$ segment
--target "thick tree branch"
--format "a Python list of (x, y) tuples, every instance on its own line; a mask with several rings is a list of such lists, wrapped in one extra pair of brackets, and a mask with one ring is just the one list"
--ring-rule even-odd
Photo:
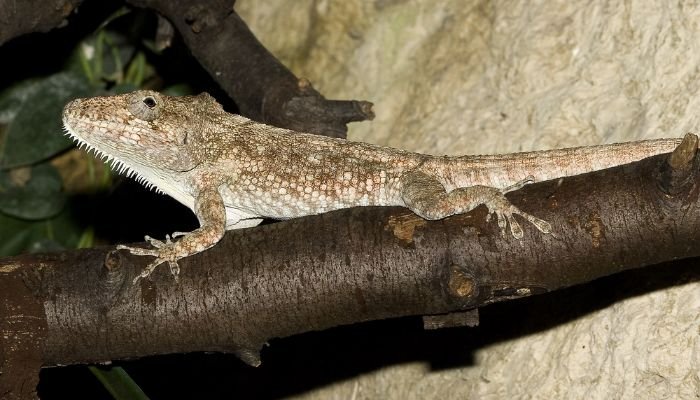
[[(629, 165), (570, 178), (530, 185), (510, 196), (516, 205), (551, 222), (556, 229), (553, 235), (544, 235), (527, 225), (523, 241), (501, 235), (494, 222), (485, 222), (486, 210), (482, 207), (470, 213), (434, 222), (424, 221), (402, 208), (358, 208), (231, 232), (215, 248), (182, 261), (181, 281), (177, 284), (163, 267), (151, 279), (134, 286), (131, 281), (147, 260), (105, 248), (41, 255), (26, 255), (0, 261), (0, 285), (8, 289), (2, 311), (4, 360), (2, 379), (7, 379), (7, 362), (18, 339), (40, 332), (34, 348), (21, 354), (47, 365), (96, 362), (178, 352), (207, 351), (234, 352), (251, 365), (259, 364), (259, 349), (269, 339), (356, 322), (409, 315), (440, 314), (477, 308), (491, 303), (538, 294), (586, 282), (621, 271), (671, 260), (700, 255), (697, 233), (700, 229), (699, 162), (694, 156), (698, 138), (690, 137), (671, 159), (666, 154)], [(12, 305), (20, 303), (32, 311), (31, 324), (13, 324), (27, 314)], [(442, 325), (430, 319), (428, 326)]]

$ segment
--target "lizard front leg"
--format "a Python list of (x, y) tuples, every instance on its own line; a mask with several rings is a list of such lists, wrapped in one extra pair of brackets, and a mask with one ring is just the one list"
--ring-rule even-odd
[(468, 187), (458, 188), (448, 193), (440, 182), (433, 177), (421, 172), (413, 172), (401, 177), (401, 183), (402, 187), (401, 194), (406, 207), (425, 219), (432, 220), (440, 219), (457, 214), (465, 213), (482, 204), (486, 205), (489, 210), (489, 219), (492, 213), (496, 215), (498, 225), (502, 232), (509, 224), (512, 235), (519, 240), (523, 237), (523, 232), (518, 222), (513, 218), (513, 214), (519, 214), (533, 224), (539, 230), (544, 233), (551, 233), (551, 227), (549, 223), (524, 212), (513, 205), (505, 198), (504, 194), (518, 189), (534, 180), (534, 178), (530, 177), (504, 189), (478, 185)]
[(226, 215), (224, 203), (222, 197), (216, 188), (201, 191), (195, 197), (195, 213), (200, 223), (200, 228), (188, 233), (176, 232), (171, 237), (183, 236), (179, 241), (172, 241), (170, 235), (166, 235), (165, 242), (145, 236), (145, 238), (154, 248), (148, 249), (120, 245), (116, 248), (127, 250), (132, 254), (157, 257), (132, 281), (135, 283), (142, 278), (148, 277), (158, 265), (167, 262), (173, 276), (177, 280), (179, 269), (178, 260), (201, 252), (215, 245), (224, 235), (226, 223)]

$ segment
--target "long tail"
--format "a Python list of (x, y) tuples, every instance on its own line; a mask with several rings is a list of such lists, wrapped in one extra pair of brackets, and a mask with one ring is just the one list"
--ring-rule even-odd
[(496, 155), (468, 156), (449, 158), (447, 164), (442, 164), (448, 171), (442, 171), (442, 176), (452, 177), (446, 186), (462, 187), (476, 185), (483, 185), (495, 187), (506, 187), (531, 175), (538, 181), (542, 181), (580, 174), (634, 162), (654, 155), (671, 152), (682, 142), (682, 138), (675, 139), (660, 139), (563, 149)]

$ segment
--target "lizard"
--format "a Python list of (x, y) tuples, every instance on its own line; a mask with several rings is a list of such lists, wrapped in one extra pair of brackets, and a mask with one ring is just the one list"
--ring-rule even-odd
[(156, 257), (132, 282), (149, 276), (159, 264), (167, 263), (176, 280), (180, 270), (178, 261), (212, 247), (221, 240), (226, 230), (255, 226), (264, 218), (287, 219), (358, 206), (404, 206), (426, 220), (435, 220), (470, 211), (480, 205), (486, 205), (502, 233), (509, 227), (513, 238), (522, 239), (523, 231), (514, 215), (518, 214), (545, 234), (553, 232), (550, 224), (515, 207), (504, 195), (536, 180), (542, 181), (585, 173), (636, 161), (649, 156), (672, 151), (682, 139), (657, 139), (623, 143), (497, 155), (434, 156), (370, 144), (297, 132), (256, 122), (239, 115), (229, 113), (208, 93), (192, 96), (168, 96), (155, 91), (142, 90), (125, 94), (77, 99), (66, 104), (63, 111), (64, 130), (79, 146), (110, 162), (112, 168), (159, 192), (165, 193), (192, 210), (201, 226), (190, 233), (175, 232), (163, 241), (145, 236), (151, 248), (116, 246), (135, 255)]

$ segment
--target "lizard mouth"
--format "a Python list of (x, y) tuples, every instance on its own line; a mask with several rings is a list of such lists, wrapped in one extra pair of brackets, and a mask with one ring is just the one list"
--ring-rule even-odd
[(68, 137), (75, 143), (78, 149), (83, 149), (87, 154), (93, 153), (95, 157), (106, 163), (115, 172), (128, 178), (132, 178), (144, 186), (148, 189), (152, 189), (159, 193), (163, 192), (135, 168), (116, 156), (98, 148), (93, 144), (88, 142), (80, 133), (80, 129), (76, 129), (74, 124), (72, 123), (70, 114), (79, 107), (81, 99), (77, 99), (70, 102), (64, 107), (63, 118), (63, 125), (64, 135)]

